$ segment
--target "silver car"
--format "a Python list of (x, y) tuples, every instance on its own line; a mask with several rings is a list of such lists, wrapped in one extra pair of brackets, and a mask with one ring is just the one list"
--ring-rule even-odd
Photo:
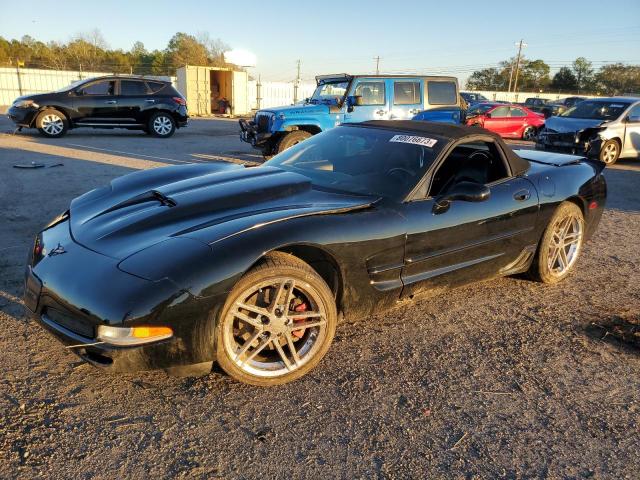
[(564, 151), (575, 154), (582, 154), (597, 158), (607, 164), (613, 164), (620, 158), (638, 158), (640, 154), (640, 98), (632, 97), (612, 97), (608, 98), (594, 98), (583, 101), (558, 116), (548, 118), (545, 123), (545, 127), (539, 132), (535, 148), (542, 150)]

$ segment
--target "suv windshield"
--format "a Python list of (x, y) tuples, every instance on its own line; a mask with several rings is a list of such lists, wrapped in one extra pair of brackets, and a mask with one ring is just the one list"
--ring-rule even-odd
[(318, 85), (312, 96), (309, 100), (309, 103), (315, 103), (313, 104), (321, 103), (325, 104), (338, 105), (341, 103), (349, 84), (349, 81), (341, 81), (337, 82), (325, 83)]
[(277, 155), (264, 165), (298, 173), (310, 178), (315, 186), (352, 193), (376, 195), (401, 200), (417, 185), (446, 142), (443, 138), (424, 133), (401, 134), (380, 128), (341, 126), (314, 136)]
[(620, 101), (595, 101), (585, 100), (561, 114), (562, 117), (589, 119), (606, 120), (612, 120), (618, 118), (626, 109), (631, 104)]

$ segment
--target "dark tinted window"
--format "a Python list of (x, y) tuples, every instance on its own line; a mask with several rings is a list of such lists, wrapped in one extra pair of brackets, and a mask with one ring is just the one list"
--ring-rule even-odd
[(508, 117), (509, 115), (509, 107), (503, 106), (496, 108), (490, 112), (492, 118)]
[(362, 82), (357, 85), (354, 92), (354, 96), (361, 96), (363, 105), (386, 105), (385, 96), (385, 85), (383, 81), (371, 81), (369, 82)]
[(81, 89), (84, 95), (114, 95), (115, 89), (115, 80), (106, 80), (103, 81), (92, 83)]
[(616, 119), (629, 107), (630, 103), (623, 101), (586, 100), (579, 103), (575, 106), (560, 115), (564, 117), (589, 119), (610, 120)]
[(510, 116), (513, 117), (526, 117), (527, 115), (527, 113), (521, 109), (517, 108), (511, 108), (510, 111)]
[(395, 131), (372, 128), (343, 126), (332, 129), (314, 136), (286, 150), (264, 164), (305, 175), (317, 186), (335, 190), (357, 193), (378, 195), (401, 200), (415, 187), (440, 151), (447, 143), (446, 139), (425, 133), (399, 134)]
[(421, 103), (420, 82), (394, 82), (394, 104), (399, 105), (408, 105)]
[(440, 81), (428, 81), (428, 101), (430, 105), (457, 105), (457, 98), (456, 85), (454, 82)]
[(146, 86), (144, 82), (132, 80), (121, 80), (120, 85), (120, 94), (132, 96), (133, 95), (143, 95), (147, 94)]
[(159, 82), (148, 81), (147, 84), (149, 89), (151, 93), (155, 93), (161, 90), (165, 87), (166, 84)]

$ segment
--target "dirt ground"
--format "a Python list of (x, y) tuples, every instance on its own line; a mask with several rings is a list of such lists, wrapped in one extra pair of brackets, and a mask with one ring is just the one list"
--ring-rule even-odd
[[(432, 299), (420, 300), (383, 315), (339, 326), (335, 342), (320, 366), (297, 383), (265, 390), (240, 384), (217, 372), (202, 378), (174, 378), (158, 372), (111, 376), (81, 362), (24, 315), (21, 302), (24, 259), (35, 232), (49, 219), (65, 209), (73, 197), (136, 169), (192, 161), (255, 161), (259, 158), (237, 139), (237, 124), (222, 120), (199, 120), (167, 140), (158, 140), (139, 133), (75, 131), (59, 141), (45, 140), (29, 132), (0, 135), (0, 442), (0, 478), (306, 478), (586, 478), (637, 479), (640, 475), (640, 195), (640, 162), (625, 161), (606, 171), (610, 198), (597, 235), (584, 249), (576, 271), (563, 285), (547, 286), (518, 278), (504, 278), (462, 288)], [(34, 170), (18, 170), (11, 166), (34, 161), (65, 166)], [(2, 117), (0, 132), (11, 132), (11, 124)]]

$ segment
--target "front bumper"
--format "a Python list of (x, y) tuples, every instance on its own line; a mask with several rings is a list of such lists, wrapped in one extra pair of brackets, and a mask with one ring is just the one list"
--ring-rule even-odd
[(602, 144), (602, 139), (597, 135), (588, 139), (582, 139), (581, 132), (559, 133), (548, 133), (543, 131), (538, 136), (536, 140), (536, 149), (540, 150), (551, 151), (562, 153), (568, 153), (576, 155), (583, 155), (596, 158), (598, 157)]
[(254, 121), (248, 121), (240, 118), (239, 123), (241, 131), (240, 134), (240, 140), (244, 142), (249, 143), (255, 148), (263, 149), (273, 135), (269, 132), (258, 132), (258, 128)]
[(32, 125), (38, 110), (33, 108), (24, 108), (10, 107), (7, 113), (8, 118), (12, 121), (17, 125), (21, 127), (29, 127)]
[[(224, 304), (224, 299), (218, 297), (202, 298), (194, 296), (167, 279), (154, 282), (123, 272), (117, 268), (118, 260), (94, 252), (74, 242), (69, 231), (69, 220), (41, 232), (39, 239), (46, 252), (35, 259), (32, 251), (26, 268), (24, 301), (31, 317), (71, 351), (87, 362), (110, 372), (125, 372), (180, 367), (209, 362), (215, 358), (215, 344), (203, 342), (204, 333), (211, 327), (208, 313)], [(150, 325), (172, 328), (173, 336), (165, 340), (129, 346), (119, 346), (96, 339), (99, 325), (126, 327)]]

